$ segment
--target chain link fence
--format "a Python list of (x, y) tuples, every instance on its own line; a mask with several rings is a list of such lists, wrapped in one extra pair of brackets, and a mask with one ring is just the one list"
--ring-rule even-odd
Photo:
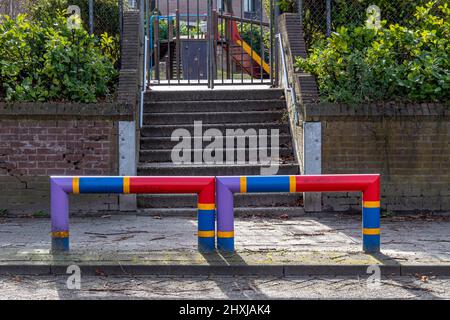
[[(32, 19), (39, 20), (54, 13), (58, 10), (66, 12), (68, 16), (72, 14), (79, 14), (83, 22), (85, 29), (99, 38), (105, 33), (113, 37), (119, 51), (121, 47), (123, 16), (123, 12), (131, 8), (135, 8), (138, 4), (138, 0), (0, 0), (0, 24), (2, 16), (6, 15), (14, 19), (21, 13), (28, 14)], [(71, 8), (69, 13), (68, 6), (76, 6)]]
[(71, 4), (79, 7), (82, 20), (86, 29), (92, 33), (99, 36), (106, 31), (110, 35), (119, 35), (121, 32), (121, 28), (123, 11), (136, 4), (136, 0), (0, 0), (0, 15), (7, 15), (14, 19), (19, 13), (27, 13), (38, 18), (44, 14), (57, 10), (66, 10)]
[(304, 29), (306, 41), (309, 45), (318, 39), (326, 37), (340, 26), (344, 26), (348, 27), (360, 25), (364, 25), (367, 19), (367, 9), (371, 6), (376, 5), (380, 10), (380, 15), (381, 21), (386, 21), (387, 25), (397, 23), (403, 25), (407, 25), (414, 14), (417, 6), (420, 6), (432, 1), (436, 9), (445, 3), (449, 4), (450, 0), (280, 0), (281, 9), (283, 9), (282, 3), (291, 3), (297, 12), (299, 7), (302, 12), (301, 18)]
[(0, 0), (0, 15), (7, 15), (13, 18), (15, 18), (18, 14), (26, 12), (26, 9), (30, 1), (31, 0)]

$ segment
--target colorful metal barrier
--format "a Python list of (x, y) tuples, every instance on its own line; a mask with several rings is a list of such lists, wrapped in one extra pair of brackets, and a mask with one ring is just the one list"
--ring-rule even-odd
[(224, 176), (216, 177), (217, 203), (217, 245), (219, 250), (223, 252), (234, 252), (234, 205), (233, 194), (238, 193), (279, 192), (349, 192), (361, 191), (363, 195), (362, 222), (363, 250), (368, 253), (380, 252), (380, 177), (377, 173), (367, 175), (331, 175), (275, 176)]
[(69, 251), (69, 194), (188, 194), (198, 193), (198, 250), (206, 252), (215, 250), (215, 177), (156, 177), (50, 177), (51, 189), (51, 199), (52, 251)]

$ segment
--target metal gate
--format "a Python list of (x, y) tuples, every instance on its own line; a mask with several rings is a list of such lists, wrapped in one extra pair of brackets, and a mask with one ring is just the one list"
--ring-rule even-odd
[(219, 85), (273, 84), (276, 77), (274, 23), (273, 19), (274, 5), (275, 0), (271, 0), (269, 8), (264, 5), (264, 0), (151, 0), (146, 2), (143, 16), (145, 20), (146, 48), (145, 67), (147, 71), (145, 77), (149, 86), (162, 85), (206, 85), (210, 88)]

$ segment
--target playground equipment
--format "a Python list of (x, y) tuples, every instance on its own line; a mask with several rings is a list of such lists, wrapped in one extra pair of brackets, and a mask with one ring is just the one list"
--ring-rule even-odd
[(369, 253), (375, 253), (380, 251), (380, 176), (377, 174), (369, 174), (367, 175), (315, 175), (293, 176), (222, 176), (216, 177), (217, 202), (217, 245), (219, 250), (223, 252), (234, 252), (234, 208), (233, 193), (278, 192), (351, 192), (358, 191), (362, 192), (363, 203), (362, 214), (362, 225), (363, 247), (364, 252)]
[(69, 250), (69, 194), (100, 194), (104, 193), (117, 194), (142, 194), (146, 193), (169, 194), (191, 194), (196, 193), (198, 196), (198, 247), (199, 251), (207, 252), (215, 249), (215, 177), (160, 177), (156, 176), (148, 177), (75, 177), (50, 177), (51, 191), (51, 219), (52, 241), (52, 251), (56, 252)]
[[(258, 13), (244, 12), (237, 2), (230, 1), (217, 2), (210, 0), (203, 2), (191, 0), (181, 0), (176, 3), (156, 3), (147, 9), (144, 23), (146, 31), (146, 37), (149, 41), (149, 53), (145, 68), (147, 72), (149, 85), (204, 84), (214, 88), (214, 84), (244, 84), (248, 83), (257, 84), (269, 84), (274, 81), (277, 69), (273, 55), (275, 46), (273, 42), (274, 22), (272, 18), (266, 22), (261, 2)], [(265, 44), (263, 39), (265, 35), (270, 36), (270, 44)], [(275, 5), (272, 0), (270, 6)]]
[[(241, 36), (239, 30), (236, 20), (236, 17), (224, 15), (220, 17), (226, 21), (225, 34), (226, 43), (219, 42), (219, 43), (231, 57), (233, 61), (245, 71), (250, 76), (257, 79), (270, 77), (271, 72), (269, 64), (260, 56), (264, 54), (263, 52), (259, 54), (253, 49), (251, 45), (244, 41)], [(228, 34), (227, 30), (231, 30), (231, 35)]]

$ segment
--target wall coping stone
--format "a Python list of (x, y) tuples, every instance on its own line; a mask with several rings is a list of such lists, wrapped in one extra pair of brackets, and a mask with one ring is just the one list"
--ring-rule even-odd
[(95, 118), (99, 119), (102, 118), (122, 120), (133, 120), (133, 106), (115, 102), (81, 103), (67, 102), (0, 102), (0, 119), (46, 118), (61, 119), (66, 118), (70, 119), (77, 118)]
[(445, 104), (439, 103), (418, 103), (396, 102), (383, 102), (351, 105), (346, 104), (323, 103), (305, 104), (301, 106), (305, 121), (318, 121), (328, 119), (351, 117), (353, 119), (357, 119), (364, 120), (369, 118), (372, 120), (375, 118), (415, 118), (430, 119), (441, 118), (450, 119), (450, 109)]

